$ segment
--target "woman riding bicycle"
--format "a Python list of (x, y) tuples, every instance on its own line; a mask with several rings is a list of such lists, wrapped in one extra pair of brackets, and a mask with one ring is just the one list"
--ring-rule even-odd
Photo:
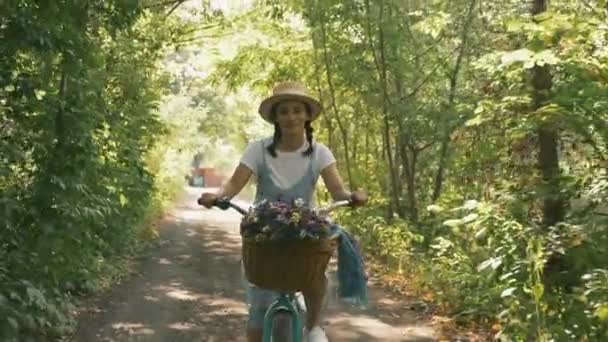
[[(309, 206), (313, 206), (314, 194), (319, 175), (323, 178), (326, 187), (334, 200), (351, 200), (354, 206), (363, 205), (367, 200), (367, 195), (362, 191), (347, 192), (337, 169), (335, 157), (326, 146), (313, 140), (313, 129), (311, 124), (321, 112), (321, 104), (309, 94), (303, 86), (295, 82), (282, 82), (274, 88), (273, 95), (263, 100), (259, 108), (259, 113), (263, 119), (274, 125), (274, 136), (250, 143), (241, 159), (240, 163), (229, 180), (217, 193), (203, 193), (200, 202), (208, 208), (212, 207), (217, 199), (225, 197), (231, 198), (241, 192), (253, 173), (257, 181), (255, 203), (265, 200), (272, 201), (290, 201), (299, 197)], [(265, 312), (272, 302), (279, 296), (278, 292), (257, 287), (249, 283), (248, 294), (249, 316), (247, 327), (247, 338), (249, 342), (262, 342), (262, 325)], [(305, 341), (326, 342), (327, 338), (320, 325), (321, 313), (327, 286), (326, 281), (302, 292), (307, 309)]]

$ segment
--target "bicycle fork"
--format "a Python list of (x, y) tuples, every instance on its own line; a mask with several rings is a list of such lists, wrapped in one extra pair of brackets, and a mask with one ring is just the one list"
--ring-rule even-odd
[(301, 342), (302, 336), (301, 321), (300, 321), (298, 304), (293, 295), (281, 294), (277, 300), (273, 302), (266, 312), (263, 325), (263, 342), (271, 342), (273, 330), (273, 319), (276, 314), (281, 311), (286, 311), (291, 314), (292, 330), (292, 342)]

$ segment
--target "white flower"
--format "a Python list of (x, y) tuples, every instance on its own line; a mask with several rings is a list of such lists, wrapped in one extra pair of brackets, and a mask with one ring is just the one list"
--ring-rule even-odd
[(443, 209), (441, 206), (437, 205), (430, 205), (426, 207), (429, 212), (436, 213), (438, 213), (444, 210)]

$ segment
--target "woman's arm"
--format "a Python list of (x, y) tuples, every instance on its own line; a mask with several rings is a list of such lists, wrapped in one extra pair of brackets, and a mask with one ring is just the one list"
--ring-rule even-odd
[(240, 163), (235, 170), (233, 174), (229, 180), (221, 186), (219, 190), (215, 193), (204, 193), (201, 195), (200, 202), (203, 205), (208, 208), (212, 207), (217, 199), (225, 197), (232, 198), (238, 194), (245, 186), (249, 180), (252, 174), (252, 172), (248, 167), (241, 163)]
[(232, 198), (238, 194), (245, 186), (249, 180), (252, 174), (252, 172), (248, 167), (241, 163), (240, 163), (235, 170), (228, 182), (224, 183), (216, 193), (216, 196), (221, 197), (225, 197)]
[(336, 164), (333, 163), (321, 171), (321, 175), (326, 186), (332, 197), (334, 201), (348, 200), (352, 201), (352, 205), (357, 206), (361, 206), (367, 202), (367, 194), (362, 191), (358, 191), (352, 192), (347, 191), (341, 178), (338, 171)]
[(335, 163), (333, 163), (325, 168), (320, 172), (326, 187), (330, 193), (334, 201), (347, 200), (351, 200), (351, 193), (347, 191), (342, 180)]

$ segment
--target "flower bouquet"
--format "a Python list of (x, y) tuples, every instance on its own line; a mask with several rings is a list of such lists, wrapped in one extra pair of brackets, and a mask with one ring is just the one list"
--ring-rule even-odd
[(280, 291), (301, 291), (318, 285), (324, 278), (324, 273), (330, 259), (336, 248), (336, 237), (333, 233), (335, 228), (326, 218), (315, 211), (304, 206), (302, 200), (296, 200), (290, 203), (263, 201), (250, 210), (244, 217), (241, 224), (242, 248), (243, 265), (247, 279), (252, 283), (260, 287)]
[(328, 221), (326, 217), (322, 216), (316, 211), (305, 206), (303, 200), (297, 199), (290, 203), (288, 202), (275, 202), (263, 201), (250, 210), (243, 218), (241, 225), (241, 234), (243, 238), (260, 242), (282, 242), (300, 240), (304, 239), (317, 240), (326, 239), (330, 237), (332, 230), (332, 224)]

